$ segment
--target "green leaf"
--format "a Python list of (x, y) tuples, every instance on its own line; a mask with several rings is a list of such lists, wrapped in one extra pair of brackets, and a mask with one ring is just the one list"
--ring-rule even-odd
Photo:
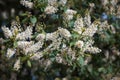
[(80, 35), (78, 33), (74, 32), (72, 35), (73, 38), (78, 38)]
[(100, 72), (103, 72), (105, 69), (102, 67), (98, 68), (99, 73)]
[(27, 60), (27, 64), (30, 68), (31, 67), (31, 63), (30, 60)]
[(14, 42), (14, 47), (17, 47), (17, 41)]
[(77, 41), (72, 41), (71, 43), (70, 41), (70, 46), (74, 46), (76, 42)]
[(31, 23), (35, 24), (37, 22), (37, 18), (34, 16), (30, 17), (30, 19)]
[(84, 64), (84, 60), (82, 56), (80, 56), (79, 59), (79, 63), (82, 67)]

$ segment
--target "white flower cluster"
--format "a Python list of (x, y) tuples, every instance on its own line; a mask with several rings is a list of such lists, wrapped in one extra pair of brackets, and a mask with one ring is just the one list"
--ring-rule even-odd
[(8, 27), (4, 26), (3, 25), (2, 29), (6, 38), (8, 38), (12, 37), (12, 33), (10, 29)]
[(84, 25), (88, 27), (91, 25), (91, 18), (90, 13), (86, 11), (86, 13), (84, 19)]
[[(14, 32), (15, 37), (16, 42), (17, 40), (17, 48), (13, 49), (13, 50), (8, 48), (7, 55), (7, 57), (10, 57), (16, 53), (14, 50), (19, 48), (22, 52), (24, 55), (28, 55), (31, 56), (30, 59), (37, 60), (41, 59), (40, 58), (44, 59), (44, 53), (51, 53), (56, 50), (60, 51), (59, 52), (56, 56), (55, 58), (56, 62), (61, 63), (68, 65), (70, 65), (73, 63), (68, 63), (68, 62), (65, 58), (65, 56), (69, 56), (71, 59), (73, 61), (78, 59), (78, 56), (75, 55), (78, 55), (78, 48), (80, 52), (79, 55), (80, 55), (86, 52), (93, 53), (99, 53), (101, 50), (99, 48), (92, 46), (94, 42), (92, 39), (92, 38), (95, 32), (96, 34), (97, 28), (97, 24), (95, 22), (91, 23), (91, 20), (90, 15), (86, 15), (85, 18), (79, 17), (77, 19), (74, 24), (74, 26), (72, 30), (70, 32), (68, 29), (60, 27), (57, 28), (59, 29), (55, 31), (50, 33), (39, 33), (35, 38), (35, 40), (31, 39), (33, 35), (32, 32), (32, 27), (28, 26), (24, 31), (20, 31), (17, 27), (12, 27), (14, 28), (10, 29), (6, 27), (2, 27), (3, 30), (6, 37), (9, 38), (14, 35), (13, 34)], [(77, 32), (78, 34), (79, 35), (74, 44), (74, 49), (69, 46), (70, 40), (72, 40), (72, 36), (73, 32)], [(18, 62), (20, 65), (19, 61), (21, 60), (18, 60), (15, 65), (16, 66), (18, 66), (17, 70), (18, 68), (19, 70)], [(85, 21), (89, 22), (89, 24), (87, 24), (86, 26)], [(6, 33), (11, 33), (11, 35), (7, 35)], [(30, 39), (30, 41), (28, 40), (26, 39)], [(72, 14), (71, 12), (70, 14)], [(88, 17), (88, 21), (87, 19)]]
[[(96, 22), (91, 23), (91, 18), (89, 14), (88, 12), (84, 18), (80, 17), (78, 17), (74, 24), (74, 31), (78, 33), (78, 34), (82, 34), (84, 36), (88, 36), (92, 37), (94, 34), (95, 32), (96, 34), (98, 24), (94, 23)], [(84, 19), (84, 20), (83, 21), (83, 19)]]
[(91, 36), (91, 37), (96, 33), (97, 29), (97, 25), (93, 23), (93, 24), (90, 25), (90, 27), (86, 28), (82, 35), (87, 36)]
[(26, 50), (26, 48), (27, 48), (33, 45), (35, 43), (33, 41), (27, 42), (29, 41), (19, 41), (17, 42), (18, 48)]
[(19, 40), (24, 40), (28, 38), (32, 38), (32, 27), (28, 26), (26, 30), (23, 32), (17, 34), (16, 39)]
[(16, 70), (16, 71), (20, 69), (21, 66), (20, 59), (21, 58), (17, 59), (14, 65), (14, 70)]
[(65, 20), (69, 20), (73, 19), (73, 17), (77, 12), (76, 11), (71, 9), (67, 9), (64, 15), (65, 19), (64, 17)]
[(80, 40), (78, 40), (75, 44), (75, 46), (79, 48), (83, 48), (84, 44), (84, 42)]
[(26, 30), (22, 32), (21, 31), (18, 27), (14, 26), (12, 26), (10, 30), (8, 27), (4, 26), (2, 28), (4, 34), (6, 38), (10, 38), (14, 36), (17, 37), (14, 39), (19, 40), (25, 40), (29, 38), (32, 38), (32, 27), (28, 26)]
[[(53, 32), (47, 33), (43, 30), (44, 33), (37, 33), (36, 31), (35, 35), (31, 32), (33, 32), (33, 28), (30, 26), (26, 26), (28, 27), (24, 30), (25, 29), (19, 29), (19, 28), (15, 26), (10, 29), (6, 27), (2, 27), (2, 29), (4, 33), (6, 38), (9, 38), (14, 37), (14, 41), (18, 44), (12, 48), (15, 48), (13, 49), (9, 49), (8, 47), (7, 53), (7, 57), (11, 57), (16, 53), (15, 49), (20, 49), (17, 51), (21, 53), (25, 56), (30, 56), (30, 59), (35, 60), (40, 60), (40, 57), (41, 59), (46, 61), (46, 59), (44, 59), (44, 54), (49, 54), (55, 52), (53, 51), (58, 51), (57, 55), (55, 57), (56, 62), (69, 65), (73, 64), (68, 62), (65, 58), (66, 56), (72, 59), (70, 60), (73, 61), (77, 60), (79, 56), (80, 56), (86, 52), (93, 53), (99, 53), (101, 50), (98, 48), (93, 46), (94, 42), (92, 39), (93, 35), (96, 33), (98, 24), (95, 22), (91, 23), (91, 18), (89, 12), (85, 15), (84, 19), (83, 17), (78, 17), (74, 24), (74, 25), (71, 29), (68, 27), (64, 26), (58, 27), (58, 29), (57, 30)], [(61, 1), (53, 0), (48, 0), (48, 5), (45, 9), (45, 13), (47, 14), (51, 14), (56, 13), (58, 9), (57, 10), (58, 4), (59, 4), (63, 6), (64, 5), (67, 3), (67, 0), (59, 0)], [(67, 9), (63, 14), (64, 20), (69, 22), (70, 19), (71, 21), (76, 13), (77, 15), (77, 11), (71, 9)], [(20, 58), (19, 58), (14, 65), (14, 67), (17, 71), (20, 67)], [(21, 2), (23, 5), (27, 5), (26, 2), (26, 0), (21, 0)], [(48, 59), (46, 63), (49, 64), (46, 66), (50, 65), (51, 61)], [(77, 34), (77, 37), (74, 36), (74, 33)], [(73, 44), (72, 46), (70, 45)], [(27, 2), (29, 2), (28, 0)], [(20, 28), (22, 28), (21, 26)], [(33, 37), (34, 36), (36, 37)], [(73, 38), (74, 37), (76, 38)]]
[(47, 32), (46, 37), (47, 42), (49, 40), (53, 41), (57, 39), (59, 35), (57, 31), (56, 31), (52, 33), (48, 33)]
[(6, 56), (9, 58), (10, 58), (14, 55), (16, 51), (12, 49), (10, 49), (8, 48)]
[(79, 34), (81, 34), (83, 31), (84, 23), (83, 22), (83, 18), (81, 16), (79, 19), (78, 17), (74, 24), (74, 29), (73, 30)]
[(57, 8), (57, 0), (48, 0), (48, 5), (45, 9), (45, 13), (47, 14), (51, 14), (56, 13), (58, 9)]
[(47, 7), (46, 7), (44, 12), (47, 14), (52, 14), (57, 12), (58, 10), (58, 5), (60, 5), (64, 6), (67, 2), (67, 0), (59, 0), (61, 1), (53, 0), (48, 0), (48, 4)]
[(47, 6), (45, 10), (46, 15), (47, 14), (51, 14), (56, 13), (58, 9), (55, 7), (51, 6)]
[(66, 29), (62, 28), (58, 28), (58, 31), (61, 36), (62, 37), (68, 39), (72, 36), (71, 35), (70, 32)]
[(78, 40), (75, 44), (76, 47), (80, 48), (83, 52), (84, 54), (84, 52), (97, 53), (101, 52), (101, 50), (99, 48), (95, 47), (92, 46), (94, 42), (92, 39), (93, 35), (97, 32), (98, 28), (99, 21), (94, 21), (92, 24), (91, 19), (89, 12), (87, 12), (84, 18), (80, 17), (78, 17), (74, 24), (74, 29), (72, 30), (76, 32), (84, 38), (82, 40)]
[(86, 49), (86, 53), (88, 50), (88, 52), (96, 54), (94, 53), (97, 53), (101, 52), (101, 50), (99, 48), (95, 47), (90, 47)]
[(99, 29), (98, 33), (100, 34), (105, 33), (102, 31), (107, 30), (111, 30), (113, 32), (111, 33), (116, 33), (115, 27), (113, 25), (109, 25), (107, 21), (103, 21), (105, 22), (101, 22), (100, 26), (99, 24)]
[(24, 6), (29, 8), (33, 8), (33, 2), (31, 2), (28, 0), (20, 0), (20, 3)]

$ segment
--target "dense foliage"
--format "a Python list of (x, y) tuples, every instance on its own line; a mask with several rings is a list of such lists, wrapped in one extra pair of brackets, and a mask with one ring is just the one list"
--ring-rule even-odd
[(120, 31), (119, 33), (120, 27), (120, 4), (119, 0), (62, 0), (20, 0), (19, 6), (26, 7), (21, 11), (17, 11), (18, 15), (13, 15), (12, 17), (8, 16), (8, 21), (6, 20), (8, 24), (1, 27), (2, 33), (0, 40), (0, 64), (0, 79), (20, 80), (119, 80), (120, 72), (120, 49), (119, 51), (120, 45)]

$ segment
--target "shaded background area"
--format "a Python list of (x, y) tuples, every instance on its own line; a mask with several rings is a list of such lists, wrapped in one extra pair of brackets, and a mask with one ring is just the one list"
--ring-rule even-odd
[(14, 18), (15, 18), (15, 15), (19, 15), (21, 13), (25, 10), (27, 9), (21, 5), (20, 4), (19, 0), (0, 0), (0, 26), (3, 25), (7, 24), (8, 22), (9, 21)]

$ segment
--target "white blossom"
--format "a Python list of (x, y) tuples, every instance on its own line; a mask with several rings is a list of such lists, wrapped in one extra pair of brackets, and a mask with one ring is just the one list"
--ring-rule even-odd
[(17, 59), (14, 65), (14, 70), (19, 70), (20, 68), (20, 59), (21, 58)]
[(27, 29), (23, 32), (17, 34), (16, 39), (19, 40), (25, 40), (29, 38), (32, 38), (32, 27), (27, 27)]
[(91, 17), (89, 12), (87, 12), (84, 18), (84, 24), (87, 26), (85, 27), (89, 27), (91, 24)]
[(50, 6), (48, 6), (46, 7), (44, 12), (47, 14), (51, 14), (56, 13), (58, 9), (56, 7)]
[(12, 49), (8, 48), (7, 51), (6, 57), (7, 56), (9, 58), (10, 58), (14, 55), (16, 51)]
[(62, 38), (63, 36), (65, 39), (69, 39), (71, 37), (71, 33), (66, 29), (60, 27), (59, 26), (58, 31)]
[(77, 19), (74, 24), (75, 29), (77, 26), (77, 28), (80, 27), (84, 27), (84, 24), (83, 19), (84, 18), (81, 17), (77, 18)]
[(67, 47), (61, 50), (61, 54), (67, 53), (66, 54), (72, 59), (70, 60), (75, 60), (76, 58), (76, 52), (73, 50), (71, 49), (73, 48)]
[(50, 50), (51, 51), (55, 50), (59, 50), (61, 42), (62, 42), (62, 38), (59, 38), (53, 41), (52, 42), (46, 49), (43, 50), (46, 52), (48, 52)]
[(74, 26), (73, 32), (74, 31), (78, 33), (81, 34), (83, 31), (84, 24), (83, 23), (83, 18), (79, 18), (75, 21)]
[(43, 57), (43, 53), (41, 52), (36, 52), (35, 54), (34, 52), (30, 58), (33, 60), (38, 60)]
[(18, 29), (16, 26), (12, 26), (14, 27), (11, 27), (11, 31), (14, 36), (18, 33), (19, 30)]
[(20, 49), (25, 49), (33, 45), (35, 43), (32, 41), (28, 42), (30, 41), (19, 41), (18, 40), (17, 45)]
[(52, 33), (47, 33), (46, 36), (46, 40), (52, 40), (53, 41), (57, 39), (58, 37), (59, 36), (57, 31)]
[(82, 35), (87, 36), (91, 36), (91, 37), (96, 33), (97, 29), (97, 25), (93, 24), (89, 27), (85, 29), (87, 30), (84, 31)]
[(29, 47), (25, 49), (25, 54), (27, 54), (29, 52), (37, 52), (41, 47), (42, 49), (42, 47), (44, 43), (39, 41), (39, 42), (36, 43)]
[(75, 44), (76, 47), (81, 48), (84, 46), (84, 42), (80, 40), (78, 40)]
[(2, 28), (4, 34), (6, 38), (9, 38), (13, 36), (12, 32), (11, 31), (8, 27), (4, 26)]
[(65, 13), (65, 17), (64, 15), (65, 19), (64, 17), (65, 20), (69, 20), (73, 19), (73, 15), (74, 15), (78, 12), (76, 11), (71, 9), (67, 9)]
[(67, 47), (66, 44), (63, 43), (62, 46), (63, 49)]
[(21, 0), (20, 3), (24, 6), (29, 8), (33, 8), (33, 2), (32, 2), (25, 0)]
[(101, 51), (102, 50), (96, 47), (90, 47), (86, 49), (86, 52), (89, 52), (95, 54), (96, 53), (100, 53)]

